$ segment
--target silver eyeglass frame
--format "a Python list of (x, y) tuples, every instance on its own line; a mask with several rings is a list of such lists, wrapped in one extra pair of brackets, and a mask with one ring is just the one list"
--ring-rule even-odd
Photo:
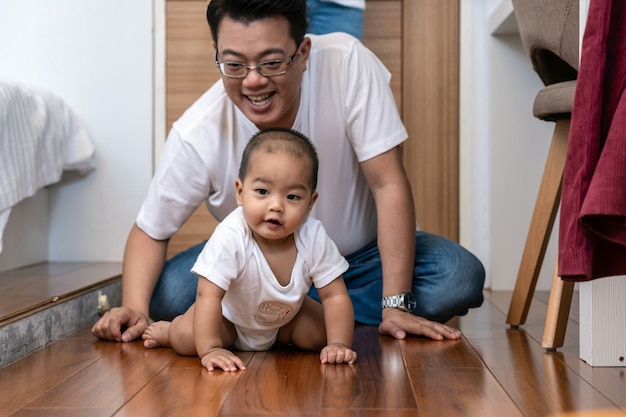
[[(273, 59), (260, 62), (255, 65), (249, 65), (243, 62), (229, 61), (224, 61), (220, 62), (218, 59), (218, 50), (215, 51), (215, 63), (222, 75), (229, 78), (241, 79), (246, 78), (249, 73), (252, 69), (256, 70), (261, 76), (268, 78), (285, 74), (288, 70), (290, 65), (292, 64), (299, 53), (302, 42), (300, 42), (295, 51), (290, 57), (281, 59)], [(262, 66), (270, 63), (285, 63), (287, 66), (285, 70), (278, 73), (268, 74), (264, 74), (262, 71)], [(226, 64), (236, 64), (247, 70), (244, 75), (232, 75), (226, 74), (223, 66)]]

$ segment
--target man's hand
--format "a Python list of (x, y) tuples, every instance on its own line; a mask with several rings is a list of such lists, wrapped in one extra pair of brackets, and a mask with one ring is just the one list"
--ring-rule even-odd
[(125, 307), (116, 307), (107, 312), (96, 322), (92, 328), (92, 334), (101, 339), (122, 342), (129, 342), (141, 337), (144, 331), (149, 324), (148, 317), (140, 313)]
[(462, 336), (460, 331), (451, 327), (416, 316), (410, 313), (393, 308), (385, 308), (383, 311), (383, 319), (378, 329), (380, 333), (391, 336), (397, 339), (404, 339), (409, 334), (428, 337), (434, 340), (454, 339), (458, 339)]

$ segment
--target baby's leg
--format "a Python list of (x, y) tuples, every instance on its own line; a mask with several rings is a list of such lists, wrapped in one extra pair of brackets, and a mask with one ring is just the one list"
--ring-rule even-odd
[(171, 322), (161, 321), (151, 324), (146, 330), (143, 336), (145, 348), (166, 347), (173, 347), (176, 352), (181, 355), (190, 356), (196, 355), (195, 345), (193, 335), (193, 318), (194, 304), (182, 315), (177, 317)]
[(308, 350), (318, 351), (326, 346), (326, 333), (323, 310), (321, 304), (306, 295), (300, 310), (294, 318), (287, 324), (280, 329), (277, 338), (278, 342), (285, 344), (292, 344), (301, 349)]

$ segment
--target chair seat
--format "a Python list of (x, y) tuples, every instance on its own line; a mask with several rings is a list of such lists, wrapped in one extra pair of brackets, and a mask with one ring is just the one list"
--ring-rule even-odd
[(535, 117), (545, 121), (554, 121), (562, 119), (570, 119), (574, 100), (576, 84), (576, 80), (572, 80), (549, 85), (539, 91), (535, 99), (533, 107), (533, 113)]

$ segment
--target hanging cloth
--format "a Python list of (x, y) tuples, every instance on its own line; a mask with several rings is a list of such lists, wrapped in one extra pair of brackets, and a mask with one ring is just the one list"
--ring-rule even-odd
[(561, 213), (559, 235), (559, 274), (563, 279), (573, 281), (586, 281), (609, 276), (626, 275), (626, 30), (626, 0), (591, 0), (583, 41), (580, 65), (571, 122), (568, 149), (563, 179)]

